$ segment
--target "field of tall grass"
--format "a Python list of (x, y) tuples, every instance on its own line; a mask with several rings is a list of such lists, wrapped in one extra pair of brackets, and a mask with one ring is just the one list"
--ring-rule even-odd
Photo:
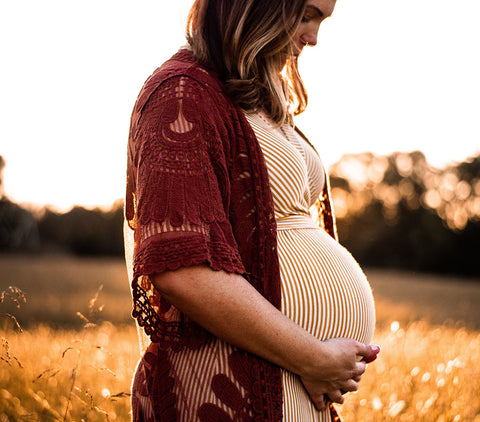
[[(130, 408), (129, 398), (130, 382), (139, 354), (135, 327), (130, 317), (130, 298), (124, 266), (121, 260), (76, 259), (65, 257), (28, 257), (0, 256), (0, 292), (4, 292), (0, 309), (0, 422), (25, 421), (128, 421)], [(375, 294), (378, 322), (374, 342), (382, 347), (379, 359), (369, 366), (358, 392), (349, 395), (340, 412), (345, 422), (364, 421), (480, 421), (480, 285), (479, 281), (395, 271), (366, 270)], [(19, 291), (8, 288), (15, 285)], [(16, 321), (7, 315), (15, 315)]]

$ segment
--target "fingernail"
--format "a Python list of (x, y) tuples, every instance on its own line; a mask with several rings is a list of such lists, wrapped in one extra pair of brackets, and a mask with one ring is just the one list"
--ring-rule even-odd
[(380, 351), (380, 347), (377, 345), (370, 345), (371, 350), (372, 354), (369, 356), (363, 359), (366, 363), (370, 363), (377, 359), (377, 356)]

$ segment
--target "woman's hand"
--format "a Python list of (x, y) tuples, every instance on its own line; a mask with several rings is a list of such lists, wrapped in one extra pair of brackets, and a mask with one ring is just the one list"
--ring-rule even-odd
[(333, 339), (326, 341), (320, 341), (284, 315), (255, 290), (242, 276), (213, 270), (206, 266), (195, 266), (153, 275), (151, 279), (155, 287), (168, 301), (216, 336), (234, 345), (259, 356), (289, 371), (299, 375), (312, 399), (318, 408), (325, 406), (324, 393), (332, 401), (339, 403), (343, 402), (342, 392), (355, 391), (368, 361), (378, 353), (378, 348), (347, 339)]
[(365, 345), (349, 339), (333, 339), (323, 342), (324, 351), (325, 355), (319, 359), (318, 365), (314, 361), (312, 367), (308, 368), (306, 373), (300, 375), (302, 382), (312, 401), (318, 410), (325, 410), (328, 401), (342, 404), (344, 400), (343, 395), (348, 392), (356, 391), (362, 375), (365, 371), (367, 362), (373, 361), (380, 350), (378, 346)]

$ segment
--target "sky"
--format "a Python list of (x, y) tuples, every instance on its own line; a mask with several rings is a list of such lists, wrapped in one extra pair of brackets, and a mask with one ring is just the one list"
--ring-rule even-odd
[[(66, 212), (74, 203), (88, 207), (109, 206), (124, 195), (126, 151), (130, 114), (137, 95), (146, 78), (184, 43), (184, 27), (191, 0), (43, 0), (0, 0), (0, 153), (6, 161), (4, 181), (6, 195), (15, 202), (39, 206), (47, 204)], [(378, 154), (389, 154), (395, 151), (422, 150), (432, 165), (442, 167), (480, 153), (480, 53), (479, 0), (338, 0), (334, 14), (321, 25), (317, 47), (307, 48), (300, 59), (301, 72), (309, 93), (310, 102), (307, 111), (297, 118), (297, 124), (316, 146), (325, 164), (329, 166), (345, 154), (369, 151)]]

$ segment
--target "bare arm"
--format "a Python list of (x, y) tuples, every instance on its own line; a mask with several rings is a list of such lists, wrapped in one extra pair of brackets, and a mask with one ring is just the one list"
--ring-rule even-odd
[(319, 408), (324, 408), (323, 394), (327, 393), (333, 401), (344, 402), (340, 391), (353, 391), (357, 389), (357, 382), (366, 365), (362, 359), (369, 359), (376, 351), (371, 347), (348, 339), (339, 339), (323, 342), (317, 339), (285, 316), (257, 292), (242, 276), (221, 271), (215, 271), (206, 266), (196, 266), (154, 275), (152, 281), (155, 287), (171, 303), (209, 331), (226, 341), (265, 359), (300, 376), (315, 405)]

